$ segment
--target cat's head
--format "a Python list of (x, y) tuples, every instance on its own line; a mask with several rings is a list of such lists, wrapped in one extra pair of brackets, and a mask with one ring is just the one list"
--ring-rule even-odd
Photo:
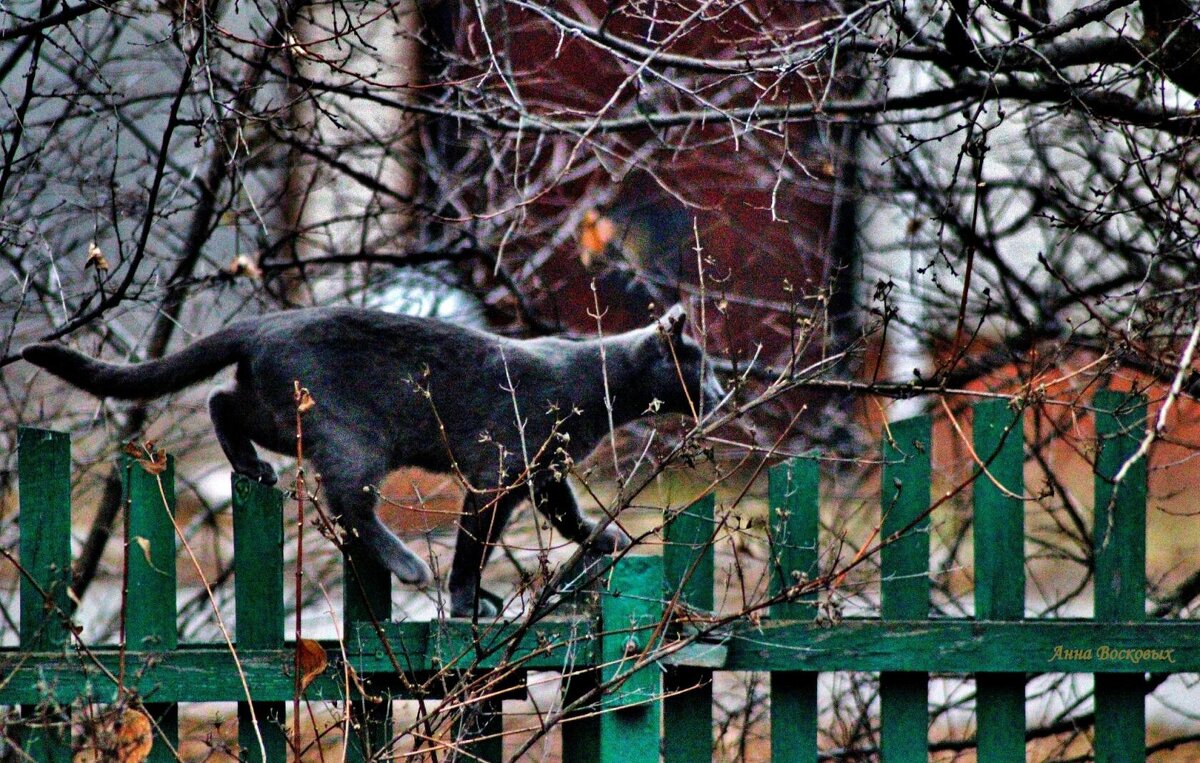
[(651, 383), (651, 395), (662, 403), (658, 411), (688, 414), (702, 410), (706, 414), (716, 408), (726, 395), (716, 376), (712, 365), (699, 343), (687, 333), (687, 315), (682, 305), (676, 304), (648, 328), (652, 335), (644, 341), (643, 351), (649, 354), (647, 376)]

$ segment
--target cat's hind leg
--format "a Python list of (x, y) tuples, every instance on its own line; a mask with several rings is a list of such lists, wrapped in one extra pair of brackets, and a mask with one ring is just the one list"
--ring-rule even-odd
[(366, 469), (359, 465), (348, 465), (338, 458), (338, 463), (332, 466), (325, 464), (321, 465), (323, 491), (335, 516), (346, 532), (347, 542), (352, 553), (361, 553), (377, 561), (403, 582), (420, 586), (428, 585), (434, 578), (428, 563), (410, 549), (378, 519), (376, 512), (377, 499), (371, 487), (379, 483), (386, 474), (386, 468)]
[(254, 413), (243, 409), (245, 405), (236, 390), (222, 389), (214, 392), (209, 398), (209, 411), (217, 439), (235, 472), (267, 485), (274, 485), (277, 480), (274, 470), (268, 463), (260, 459), (244, 424)]

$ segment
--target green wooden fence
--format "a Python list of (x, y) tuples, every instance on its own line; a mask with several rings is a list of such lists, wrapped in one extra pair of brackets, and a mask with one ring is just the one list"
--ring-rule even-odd
[[(976, 674), (980, 761), (1025, 761), (1024, 690), (1028, 673), (1096, 673), (1095, 747), (1099, 761), (1144, 760), (1144, 673), (1200, 672), (1200, 622), (1145, 620), (1146, 465), (1134, 463), (1118, 486), (1112, 481), (1144, 436), (1145, 401), (1105, 391), (1096, 395), (1098, 450), (1095, 484), (1095, 618), (1024, 620), (1022, 420), (1003, 400), (975, 406), (973, 446), (987, 471), (973, 483), (977, 619), (929, 618), (930, 420), (925, 416), (891, 424), (883, 443), (882, 617), (817, 623), (815, 592), (796, 584), (819, 577), (818, 460), (796, 458), (769, 471), (772, 592), (779, 595), (767, 618), (706, 628), (707, 619), (678, 615), (712, 611), (714, 599), (713, 539), (717, 531), (711, 495), (666, 518), (662, 556), (629, 554), (606, 571), (594, 615), (547, 617), (533, 623), (391, 622), (389, 578), (382, 570), (348, 560), (345, 578), (345, 658), (374, 694), (402, 698), (437, 697), (435, 676), (497, 677), (460, 725), (469, 759), (502, 760), (502, 699), (520, 695), (526, 670), (569, 670), (563, 740), (571, 761), (699, 763), (711, 759), (712, 671), (769, 671), (772, 760), (787, 762), (817, 759), (817, 674), (828, 671), (880, 672), (882, 758), (889, 763), (928, 760), (928, 674)], [(73, 702), (109, 703), (135, 696), (158, 722), (153, 760), (174, 760), (178, 702), (239, 701), (239, 738), (247, 760), (284, 761), (288, 745), (282, 719), (294, 692), (293, 645), (284, 639), (282, 494), (235, 477), (234, 481), (236, 656), (224, 643), (180, 644), (176, 640), (174, 495), (171, 463), (157, 476), (128, 461), (124, 471), (129, 533), (126, 648), (91, 646), (71, 632), (69, 597), (70, 441), (61, 433), (25, 428), (19, 434), (21, 602), (20, 647), (0, 650), (0, 705), (19, 705), (30, 722), (21, 743), (34, 761), (69, 760), (68, 720)], [(388, 742), (390, 703), (373, 702), (344, 684), (339, 645), (326, 644), (333, 663), (305, 692), (309, 700), (350, 701), (354, 715), (350, 760), (367, 760)]]

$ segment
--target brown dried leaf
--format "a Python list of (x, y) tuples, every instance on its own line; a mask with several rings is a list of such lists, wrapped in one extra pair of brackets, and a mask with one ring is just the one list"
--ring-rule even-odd
[(588, 268), (602, 259), (608, 245), (615, 236), (615, 224), (609, 219), (602, 216), (595, 210), (588, 210), (581, 221), (579, 234), (580, 238), (580, 258), (584, 266)]
[(116, 727), (117, 745), (117, 760), (121, 763), (141, 763), (148, 758), (153, 746), (153, 728), (150, 720), (144, 713), (137, 710), (128, 709), (123, 714)]
[(123, 452), (136, 460), (143, 470), (152, 475), (161, 475), (167, 467), (167, 457), (165, 451), (154, 447), (154, 441), (148, 441), (140, 446), (131, 441), (124, 444), (122, 448)]
[(295, 399), (298, 413), (303, 415), (316, 406), (315, 400), (307, 388), (299, 388), (295, 395)]
[(145, 471), (152, 475), (160, 475), (165, 471), (167, 464), (167, 460), (165, 452), (161, 450), (155, 450), (150, 452), (148, 458), (138, 459), (138, 462)]
[(326, 652), (318, 642), (308, 639), (300, 639), (297, 644), (297, 667), (300, 674), (300, 685), (301, 691), (305, 690), (315, 679), (325, 671), (328, 666), (328, 658)]
[(142, 763), (147, 760), (153, 747), (153, 725), (146, 714), (133, 708), (120, 711), (114, 710), (96, 719), (94, 732), (87, 741), (87, 746), (77, 752), (73, 758), (74, 763)]
[(98, 271), (106, 272), (110, 269), (108, 262), (95, 242), (90, 242), (88, 248), (88, 255), (85, 264), (85, 268), (89, 267), (93, 267)]

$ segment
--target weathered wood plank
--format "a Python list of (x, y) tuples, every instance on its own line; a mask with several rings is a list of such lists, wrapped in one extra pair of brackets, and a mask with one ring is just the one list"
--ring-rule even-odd
[(662, 686), (661, 669), (654, 663), (638, 666), (642, 655), (655, 647), (654, 639), (663, 615), (661, 582), (663, 575), (661, 557), (629, 555), (616, 562), (610, 574), (607, 590), (602, 595), (601, 606), (602, 631), (600, 641), (602, 682), (608, 687), (601, 700), (600, 733), (600, 760), (604, 763), (658, 763), (662, 709)]
[(773, 672), (770, 677), (770, 711), (771, 760), (781, 763), (809, 763), (818, 760), (817, 734), (819, 717), (817, 711), (817, 673), (790, 670)]
[[(1074, 620), (1008, 622), (963, 620), (891, 621), (847, 618), (834, 627), (809, 621), (771, 621), (733, 626), (723, 671), (878, 671), (897, 669), (944, 674), (1023, 672), (1097, 673), (1200, 672), (1200, 621), (1103, 622)], [(78, 695), (108, 702), (114, 698), (117, 650), (109, 647), (91, 649), (87, 658), (60, 653), (26, 653), (17, 648), (0, 649), (0, 704), (36, 703), (43, 695), (39, 680), (50, 695), (62, 701)], [(131, 651), (128, 655), (129, 688), (157, 701), (240, 701), (245, 696), (228, 651), (217, 644), (202, 648), (184, 645), (170, 654)], [(254, 700), (280, 701), (291, 699), (293, 653), (289, 644), (281, 650), (239, 650)], [(580, 618), (575, 624), (578, 641), (561, 640), (562, 647), (520, 666), (531, 669), (581, 668), (597, 665), (585, 633), (592, 621)], [(317, 699), (341, 699), (335, 642), (323, 643), (334, 662), (328, 673), (311, 685), (305, 695)], [(689, 665), (689, 654), (699, 654), (699, 664), (709, 666), (708, 645), (695, 644), (663, 659), (666, 665)], [(358, 674), (393, 670), (378, 655), (349, 655)], [(561, 638), (570, 625), (562, 622), (532, 628), (531, 637)], [(426, 630), (428, 623), (403, 623), (417, 633)], [(113, 676), (109, 679), (92, 658)], [(420, 636), (403, 641), (418, 643)]]
[(931, 447), (931, 420), (927, 415), (890, 423), (889, 434), (883, 441), (883, 469), (881, 494), (882, 536), (886, 543), (881, 550), (882, 580), (882, 618), (887, 619), (918, 619), (928, 616), (930, 584), (928, 575), (930, 519), (926, 514), (930, 505), (931, 481), (930, 451)]
[(459, 754), (457, 760), (478, 761), (482, 763), (500, 763), (504, 762), (503, 735), (503, 703), (500, 698), (494, 697), (475, 702), (461, 711), (454, 725), (454, 737)]
[[(176, 567), (176, 537), (173, 519), (175, 508), (174, 458), (168, 456), (161, 475), (151, 474), (133, 458), (122, 456), (121, 465), (124, 498), (127, 509), (126, 528), (127, 581), (126, 594), (126, 642), (131, 648), (148, 651), (168, 651), (177, 648)], [(171, 763), (177, 759), (171, 750), (178, 748), (178, 706), (172, 703), (146, 703), (145, 708), (155, 722), (157, 739), (147, 760), (153, 763)]]
[(713, 750), (713, 702), (712, 673), (710, 669), (681, 666), (676, 666), (665, 671), (663, 675), (664, 698), (663, 703), (663, 737), (668, 740), (663, 749), (664, 763), (705, 763), (712, 760)]
[[(20, 622), (19, 639), (22, 650), (52, 650), (68, 642), (70, 563), (70, 440), (66, 433), (21, 427), (18, 431), (19, 518), (19, 553), (23, 574), (20, 581)], [(36, 724), (26, 728), (21, 740), (23, 752), (31, 759), (53, 763), (71, 760), (70, 718), (37, 712), (34, 707), (23, 707), (23, 720)], [(31, 694), (25, 701), (33, 705), (41, 698)]]
[(974, 406), (974, 450), (986, 468), (986, 474), (977, 469), (973, 487), (975, 597), (976, 616), (982, 620), (1020, 620), (1024, 614), (1025, 577), (1024, 566), (1024, 506), (1021, 499), (1024, 489), (1024, 433), (1020, 413), (1009, 408), (1007, 400), (989, 400)]
[[(883, 441), (883, 465), (881, 498), (883, 547), (881, 553), (882, 581), (882, 615), (884, 619), (920, 619), (928, 616), (930, 583), (928, 575), (930, 518), (925, 514), (930, 506), (931, 480), (931, 420), (927, 415), (891, 423)], [(881, 726), (881, 755), (887, 763), (923, 763), (928, 759), (927, 675), (892, 665), (880, 678)]]
[[(816, 457), (802, 457), (774, 466), (768, 471), (768, 502), (770, 518), (770, 590), (772, 595), (779, 595), (806, 578), (813, 579), (818, 575), (819, 509), (819, 473)], [(782, 763), (809, 763), (817, 759), (817, 735), (818, 717), (816, 672), (791, 671), (772, 674), (770, 678), (771, 734), (772, 760)], [(816, 592), (773, 605), (770, 610), (773, 617), (806, 620), (816, 618)]]
[(65, 433), (29, 428), (19, 428), (18, 439), (20, 562), (25, 573), (20, 580), (20, 641), (23, 647), (32, 650), (46, 650), (66, 643), (69, 612), (68, 588), (70, 581), (70, 439)]
[[(815, 578), (819, 572), (817, 547), (819, 530), (819, 465), (815, 455), (788, 460), (768, 470), (768, 502), (770, 517), (770, 594), (776, 596), (805, 579)], [(814, 616), (817, 594), (813, 592), (771, 606), (771, 616), (780, 619), (806, 619)]]
[[(973, 444), (975, 452), (987, 472), (977, 469), (973, 490), (975, 598), (976, 616), (982, 619), (1022, 620), (1024, 612), (1024, 510), (1023, 501), (1024, 432), (1020, 412), (1012, 410), (1006, 400), (988, 400), (974, 406)], [(976, 676), (977, 692), (976, 703), (978, 752), (980, 763), (1019, 763), (1025, 760), (1025, 675), (1021, 673), (983, 673)]]
[(881, 760), (885, 763), (915, 763), (928, 761), (927, 739), (928, 735), (928, 724), (927, 689), (928, 677), (926, 673), (888, 671), (880, 675), (880, 707), (881, 729), (880, 736)]
[(709, 493), (668, 518), (664, 529), (665, 541), (663, 556), (665, 595), (670, 598), (678, 594), (681, 602), (696, 609), (711, 611), (714, 605), (714, 560), (713, 549), (715, 497)]
[(563, 759), (583, 763), (598, 763), (600, 756), (600, 719), (598, 715), (599, 699), (593, 692), (599, 681), (598, 671), (572, 669), (563, 674), (563, 700), (564, 708), (580, 700), (580, 705), (568, 713), (561, 726)]
[[(35, 702), (44, 695), (65, 703), (78, 696), (102, 703), (115, 701), (119, 658), (117, 648), (92, 648), (83, 656), (55, 653), (22, 653), (17, 650), (0, 651), (0, 674), (9, 680), (0, 691), (0, 704)], [(235, 664), (227, 648), (214, 645), (208, 648), (191, 648), (184, 646), (173, 652), (128, 652), (126, 687), (149, 702), (178, 702), (239, 701), (246, 698)], [(254, 699), (264, 701), (281, 701), (291, 698), (293, 653), (290, 649), (276, 650), (239, 650), (238, 654)], [(332, 678), (319, 678), (309, 690), (309, 696), (326, 699), (341, 699), (341, 689)]]
[[(922, 621), (885, 621), (855, 618), (842, 620), (835, 628), (808, 622), (763, 622), (759, 628), (740, 623), (728, 643), (727, 670), (784, 670), (800, 668), (821, 671), (870, 671), (901, 670), (950, 674), (1011, 672), (1117, 673), (1193, 672), (1200, 668), (1200, 621), (1174, 621), (1103, 623), (1086, 620), (1056, 620), (1014, 622), (949, 619)], [(684, 655), (668, 657), (668, 663), (687, 664)]]
[(356, 657), (355, 664), (359, 672), (394, 673), (396, 663), (404, 670), (420, 671), (476, 669), (518, 665), (530, 669), (561, 669), (567, 660), (574, 660), (584, 665), (594, 665), (594, 641), (595, 623), (590, 617), (545, 617), (528, 629), (518, 622), (500, 621), (479, 623), (477, 630), (467, 618), (427, 622), (381, 622), (379, 628), (387, 642), (386, 648), (375, 627), (369, 623), (356, 623), (347, 646)]
[[(677, 597), (680, 603), (695, 609), (711, 611), (714, 605), (714, 495), (708, 494), (668, 518), (665, 530), (665, 544), (663, 552), (664, 582), (663, 598), (668, 602)], [(712, 755), (712, 671), (682, 667), (666, 671), (663, 675), (665, 694), (663, 713), (664, 737), (672, 741), (664, 747), (665, 763), (708, 763)]]
[[(239, 649), (282, 649), (284, 644), (283, 557), (283, 495), (280, 491), (235, 474), (232, 479), (235, 576), (235, 626), (236, 642)], [(246, 760), (252, 763), (267, 763), (284, 760), (287, 754), (286, 707), (284, 703), (253, 703), (253, 715), (250, 702), (238, 702), (238, 739)], [(255, 720), (258, 725), (257, 734), (254, 727)]]
[[(1095, 395), (1097, 448), (1094, 503), (1095, 583), (1095, 613), (1098, 620), (1138, 621), (1145, 618), (1147, 461), (1145, 456), (1131, 462), (1145, 433), (1146, 398), (1104, 390)], [(1128, 763), (1145, 759), (1145, 697), (1141, 677), (1097, 674), (1095, 684), (1095, 757), (1102, 763)], [(1125, 472), (1119, 483), (1114, 482), (1123, 468)]]
[[(736, 671), (878, 671), (897, 669), (945, 674), (1024, 672), (1099, 673), (1200, 672), (1200, 621), (1103, 622), (1074, 620), (1008, 622), (963, 620), (891, 621), (847, 618), (834, 627), (809, 621), (762, 621), (759, 625), (738, 624), (728, 642), (728, 658), (722, 669)], [(117, 663), (116, 648), (90, 649), (88, 658), (60, 653), (26, 653), (17, 648), (0, 649), (0, 704), (33, 703), (43, 696), (39, 680), (49, 694), (62, 702), (76, 696), (91, 696), (102, 702), (113, 701)], [(170, 654), (131, 651), (128, 655), (129, 688), (157, 701), (240, 701), (245, 696), (228, 651), (217, 644), (202, 648), (184, 645)], [(294, 656), (289, 644), (283, 650), (239, 650), (254, 700), (279, 701), (290, 699), (293, 688), (291, 672)], [(575, 624), (578, 639), (573, 650), (566, 645), (521, 666), (530, 669), (582, 668), (598, 664), (584, 635), (592, 621), (580, 618)], [(342, 689), (338, 683), (336, 643), (323, 644), (334, 660), (329, 672), (311, 685), (305, 695), (317, 699), (341, 699)], [(695, 644), (663, 659), (666, 665), (689, 665), (689, 654), (699, 654), (700, 665), (709, 665), (708, 645)], [(392, 670), (378, 655), (349, 655), (358, 674)], [(531, 628), (534, 641), (542, 631), (549, 638), (561, 638), (570, 625), (562, 622)], [(403, 623), (401, 631), (423, 632), (428, 623)], [(419, 635), (404, 642), (419, 643)], [(91, 658), (112, 675), (108, 677)]]
[(177, 645), (176, 607), (176, 537), (173, 521), (175, 506), (174, 459), (168, 455), (164, 471), (159, 475), (149, 473), (135, 460), (126, 456), (122, 460), (123, 491), (127, 509), (128, 575), (126, 614), (126, 638), (129, 649), (148, 652), (174, 650)]
[[(343, 583), (343, 633), (349, 634), (362, 624), (385, 623), (390, 619), (392, 611), (391, 590), (392, 573), (380, 564), (370, 559), (347, 554), (344, 562)], [(347, 741), (346, 762), (357, 763), (371, 759), (373, 752), (383, 748), (391, 738), (391, 702), (386, 693), (368, 681), (368, 692), (386, 697), (384, 702), (372, 702), (359, 695), (347, 704), (352, 719), (350, 737)], [(306, 696), (312, 696), (311, 688)]]
[(654, 640), (663, 616), (661, 557), (628, 555), (614, 565), (609, 577), (607, 589), (602, 596), (600, 650), (602, 683), (609, 684), (620, 682), (618, 687), (605, 692), (602, 705), (605, 709), (618, 708), (650, 702), (657, 704), (661, 695), (660, 670), (654, 665), (638, 665), (643, 654), (655, 648)]

